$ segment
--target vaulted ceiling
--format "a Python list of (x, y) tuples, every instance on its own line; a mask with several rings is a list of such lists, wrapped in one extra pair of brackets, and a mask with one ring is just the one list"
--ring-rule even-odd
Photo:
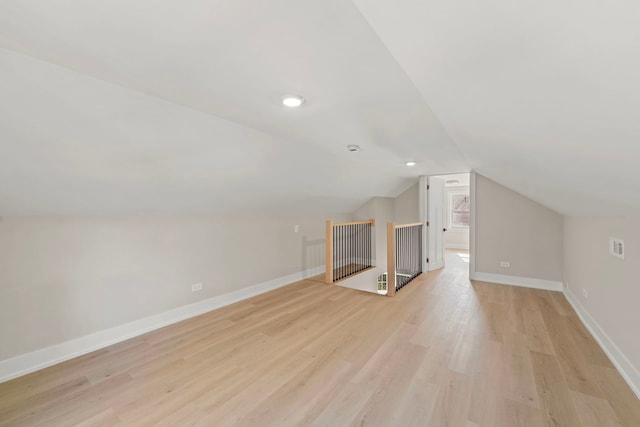
[[(5, 0), (0, 3), (0, 215), (213, 212), (290, 212), (351, 211), (371, 196), (395, 196), (422, 175), (475, 170), (560, 212), (570, 214), (640, 214), (640, 179), (634, 169), (640, 159), (640, 53), (639, 6), (633, 2), (503, 1), (326, 0), (319, 2), (292, 0), (153, 0), (89, 2), (81, 0)], [(289, 93), (302, 94), (307, 100), (299, 110), (281, 106), (281, 96)], [(347, 144), (360, 144), (361, 152), (348, 152)], [(403, 164), (410, 159), (418, 163), (410, 169)]]

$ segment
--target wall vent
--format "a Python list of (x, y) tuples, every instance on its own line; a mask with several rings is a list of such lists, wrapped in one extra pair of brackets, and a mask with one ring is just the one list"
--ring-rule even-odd
[(624, 259), (625, 252), (624, 249), (624, 242), (622, 239), (614, 238), (610, 238), (609, 250), (611, 255), (612, 255), (619, 258)]

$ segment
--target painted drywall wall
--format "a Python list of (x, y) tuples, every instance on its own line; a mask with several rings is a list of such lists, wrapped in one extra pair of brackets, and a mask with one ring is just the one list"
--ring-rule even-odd
[(385, 197), (373, 197), (353, 213), (354, 220), (375, 219), (374, 237), (375, 241), (373, 255), (374, 264), (375, 268), (368, 272), (354, 277), (341, 283), (341, 286), (372, 292), (376, 292), (377, 286), (377, 276), (386, 272), (387, 256), (387, 222), (406, 223), (419, 222), (418, 195), (418, 185), (417, 183), (395, 198)]
[[(476, 178), (475, 233), (475, 272), (497, 274), (553, 281), (562, 281), (563, 269), (563, 219), (562, 215), (495, 182), (477, 173)], [(509, 261), (510, 267), (500, 267), (500, 261)]]
[[(0, 224), (0, 361), (5, 359), (198, 301), (234, 291), (272, 279), (324, 265), (325, 249), (325, 220), (345, 221), (351, 219), (351, 215), (326, 215), (235, 216), (231, 217), (193, 216), (60, 217), (3, 218)], [(203, 291), (192, 293), (191, 284), (203, 283)], [(293, 232), (297, 223), (300, 232)]]
[(377, 277), (385, 272), (381, 267), (375, 267), (350, 277), (346, 280), (341, 281), (336, 284), (338, 286), (377, 294)]
[(394, 203), (394, 221), (399, 224), (403, 224), (419, 222), (419, 205), (418, 182), (395, 198)]
[(395, 210), (395, 199), (387, 197), (374, 197), (364, 204), (353, 213), (354, 220), (364, 220), (374, 218), (376, 223), (375, 226), (375, 239), (374, 252), (373, 256), (375, 261), (375, 265), (383, 272), (386, 271), (386, 249), (387, 245), (386, 238), (386, 232), (387, 222), (394, 222)]
[(451, 224), (450, 194), (455, 193), (461, 193), (461, 192), (469, 194), (470, 190), (470, 186), (449, 186), (445, 188), (445, 210), (444, 208), (447, 232), (445, 234), (445, 247), (453, 249), (469, 249), (469, 230), (462, 230), (453, 228)]
[[(627, 372), (637, 382), (640, 378), (640, 341), (638, 337), (638, 325), (640, 325), (640, 312), (637, 305), (640, 300), (640, 287), (638, 283), (637, 266), (640, 262), (640, 218), (608, 218), (564, 217), (564, 274), (565, 284), (574, 296), (608, 337), (626, 357), (636, 372)], [(609, 254), (609, 237), (624, 239), (625, 245), (625, 259), (619, 259)], [(584, 289), (587, 293), (587, 298), (583, 293)]]

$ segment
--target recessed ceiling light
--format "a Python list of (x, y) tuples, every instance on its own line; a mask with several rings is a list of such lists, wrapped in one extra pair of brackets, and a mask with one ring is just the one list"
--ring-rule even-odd
[(297, 95), (285, 95), (282, 99), (282, 103), (283, 105), (288, 107), (293, 108), (301, 106), (304, 102), (304, 97)]
[(412, 167), (410, 166), (415, 166), (416, 164), (416, 162), (414, 161), (408, 161), (404, 164), (407, 166)]
[(357, 145), (348, 145), (347, 148), (349, 151), (354, 152), (358, 152), (360, 149), (361, 148)]

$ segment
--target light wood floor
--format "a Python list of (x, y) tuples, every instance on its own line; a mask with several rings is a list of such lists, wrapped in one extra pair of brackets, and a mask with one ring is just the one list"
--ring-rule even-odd
[(585, 426), (640, 426), (640, 403), (574, 314), (562, 294), (479, 282), (471, 283), (466, 279), (466, 265), (455, 252), (448, 254), (448, 267), (439, 272), (422, 275), (391, 299), (322, 283), (322, 278), (304, 281), (145, 335), (0, 385), (0, 426), (44, 425), (49, 426), (127, 426), (150, 425), (175, 426), (276, 426), (299, 425), (338, 426), (356, 425), (387, 426)]

